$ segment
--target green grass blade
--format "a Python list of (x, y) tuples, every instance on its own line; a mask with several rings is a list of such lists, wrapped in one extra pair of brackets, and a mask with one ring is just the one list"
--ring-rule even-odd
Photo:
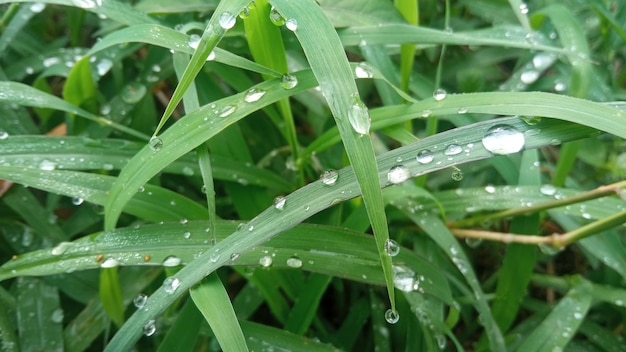
[(101, 270), (100, 277), (100, 300), (104, 309), (108, 315), (118, 327), (123, 325), (124, 321), (124, 307), (121, 288), (119, 281), (117, 268), (106, 268)]
[(177, 351), (179, 352), (194, 351), (195, 344), (203, 322), (203, 316), (195, 305), (193, 300), (188, 300), (179, 312), (176, 320), (159, 346), (157, 350), (159, 352)]
[(241, 322), (242, 328), (247, 338), (249, 348), (256, 351), (265, 349), (291, 351), (314, 352), (336, 352), (340, 351), (332, 346), (316, 341), (312, 339), (293, 334), (286, 331), (264, 325), (248, 322)]
[(391, 266), (391, 259), (384, 251), (389, 238), (387, 223), (379, 181), (370, 176), (377, 173), (373, 147), (369, 134), (370, 119), (368, 111), (366, 116), (359, 112), (357, 119), (367, 119), (357, 124), (366, 124), (367, 128), (354, 128), (355, 124), (350, 114), (355, 108), (359, 111), (364, 109), (353, 100), (360, 100), (352, 72), (335, 31), (328, 19), (315, 3), (308, 1), (295, 3), (282, 0), (277, 0), (272, 2), (287, 20), (295, 20), (302, 29), (295, 32), (329, 105), (340, 133), (346, 151), (354, 169), (379, 250), (381, 263), (387, 280), (387, 288), (392, 310), (395, 309), (395, 304)]
[(0, 287), (0, 304), (9, 309), (4, 309), (0, 311), (0, 331), (3, 331), (0, 335), (0, 342), (7, 352), (19, 352), (19, 341), (14, 328), (13, 322), (15, 319), (15, 315), (16, 299), (2, 287)]
[[(403, 44), (401, 47), (401, 60), (400, 64), (401, 80), (401, 87), (404, 92), (408, 92), (411, 74), (412, 71), (415, 53), (415, 44)], [(408, 23), (417, 27), (419, 20), (419, 1), (403, 0), (394, 0), (395, 5)]]
[(294, 306), (291, 311), (288, 319), (285, 325), (285, 329), (300, 335), (304, 335), (308, 329), (320, 307), (321, 299), (331, 281), (332, 277), (324, 275), (314, 275), (309, 276), (305, 284), (301, 286), (300, 293)]
[(234, 351), (248, 351), (245, 338), (238, 322), (227, 292), (217, 274), (213, 273), (205, 278), (200, 284), (190, 290), (190, 294), (195, 304), (211, 327), (212, 330), (219, 342), (220, 346), (223, 350)]
[(64, 318), (64, 313), (60, 306), (60, 301), (58, 291), (55, 287), (49, 285), (40, 279), (36, 278), (21, 278), (17, 282), (17, 292), (16, 301), (18, 321), (19, 336), (20, 342), (19, 347), (23, 350), (63, 350), (64, 342), (62, 338), (62, 322)]

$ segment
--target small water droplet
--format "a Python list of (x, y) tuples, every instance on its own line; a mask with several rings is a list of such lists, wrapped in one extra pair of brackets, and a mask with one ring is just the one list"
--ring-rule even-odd
[(84, 201), (84, 199), (78, 197), (74, 197), (73, 199), (72, 197), (72, 203), (73, 205), (77, 205), (77, 206), (82, 204)]
[(288, 90), (293, 88), (297, 86), (298, 82), (297, 77), (293, 75), (288, 74), (284, 74), (282, 77), (281, 82), (281, 87)]
[(397, 266), (392, 266), (394, 286), (398, 289), (404, 292), (408, 292), (417, 291), (419, 288), (419, 281), (416, 274), (410, 269), (406, 267), (402, 266)]
[(482, 140), (482, 143), (485, 148), (492, 153), (498, 155), (503, 155), (518, 152), (524, 147), (525, 141), (524, 135), (513, 127), (505, 125), (497, 125), (488, 129)]
[(67, 250), (67, 249), (71, 247), (72, 243), (70, 242), (60, 242), (51, 250), (51, 254), (56, 256), (64, 254)]
[(9, 133), (5, 131), (1, 130), (0, 131), (0, 140), (3, 140), (8, 138), (9, 137)]
[(468, 112), (468, 108), (466, 107), (460, 107), (457, 112), (459, 114), (466, 114)]
[(156, 331), (156, 327), (155, 320), (150, 320), (144, 325), (143, 330), (143, 332), (145, 336), (152, 336)]
[(138, 309), (142, 309), (145, 305), (147, 302), (148, 296), (144, 294), (140, 293), (133, 299), (133, 303), (136, 308)]
[(189, 37), (188, 44), (192, 49), (197, 49), (198, 46), (200, 42), (201, 38), (199, 35), (195, 34), (191, 34)]
[(240, 13), (239, 14), (239, 18), (243, 19), (247, 19), (249, 17), (250, 13), (250, 9), (248, 7), (244, 7)]
[(296, 31), (298, 26), (297, 20), (292, 18), (289, 19), (285, 21), (285, 26), (288, 30), (292, 31)]
[(462, 153), (463, 149), (460, 145), (456, 144), (451, 144), (444, 150), (444, 154), (449, 156), (456, 155)]
[(329, 186), (334, 185), (337, 181), (339, 176), (337, 171), (335, 170), (326, 170), (321, 174), (320, 179), (321, 179), (323, 184)]
[(43, 11), (47, 5), (44, 3), (37, 2), (30, 5), (30, 10), (34, 13), (39, 13)]
[(451, 179), (458, 182), (459, 181), (463, 180), (464, 176), (463, 172), (460, 170), (456, 170), (451, 173)]
[(186, 239), (189, 239), (191, 235), (191, 232), (188, 231), (183, 233), (183, 237)]
[(364, 62), (360, 62), (362, 63), (357, 64), (355, 68), (355, 76), (358, 78), (373, 78), (374, 73), (372, 67), (368, 64)]
[(554, 186), (550, 184), (545, 184), (540, 187), (540, 192), (545, 195), (550, 196), (556, 195), (555, 194), (558, 189)]
[(408, 169), (402, 165), (398, 165), (393, 167), (388, 171), (387, 178), (390, 183), (395, 184), (401, 183), (405, 181), (410, 177), (410, 173)]
[(302, 266), (302, 260), (296, 257), (289, 257), (286, 262), (287, 266), (294, 268), (301, 268)]
[(555, 81), (554, 90), (557, 92), (562, 92), (566, 90), (567, 88), (566, 84), (564, 82), (560, 81)]
[(556, 55), (555, 55), (551, 53), (539, 53), (533, 57), (532, 62), (533, 65), (536, 70), (542, 71), (548, 68), (556, 59)]
[(520, 13), (524, 15), (528, 14), (529, 11), (528, 6), (526, 3), (522, 2), (519, 6)]
[(258, 88), (251, 88), (245, 93), (244, 97), (244, 101), (248, 103), (256, 102), (257, 101), (261, 99), (266, 93), (266, 91)]
[(399, 320), (399, 313), (395, 310), (389, 309), (385, 312), (384, 316), (385, 320), (390, 324), (394, 324), (398, 322)]
[(216, 55), (215, 51), (213, 49), (209, 54), (206, 59), (206, 61), (213, 61), (215, 59)]
[(443, 89), (439, 88), (440, 89), (435, 90), (433, 94), (434, 99), (438, 101), (440, 101), (444, 100), (447, 96), (447, 92)]
[(259, 259), (259, 264), (263, 267), (269, 267), (272, 265), (272, 261), (273, 261), (272, 257), (268, 255), (264, 256)]
[(39, 165), (39, 169), (45, 171), (52, 171), (56, 169), (56, 163), (52, 162), (53, 161), (45, 160), (45, 159), (41, 161)]
[(145, 95), (147, 91), (146, 86), (138, 82), (134, 82), (127, 85), (122, 89), (121, 96), (123, 101), (129, 104), (135, 104), (139, 102)]
[(581, 320), (583, 318), (583, 314), (579, 312), (574, 312), (574, 318), (577, 320)]
[(421, 115), (423, 118), (427, 118), (431, 116), (432, 115), (432, 111), (428, 109), (424, 109), (426, 110), (423, 110)]
[(416, 160), (421, 164), (427, 164), (433, 161), (434, 157), (433, 153), (429, 150), (423, 149), (425, 150), (422, 150), (417, 153)]
[(55, 57), (51, 57), (43, 60), (43, 66), (47, 68), (57, 64), (61, 61), (59, 58)]
[(184, 166), (182, 170), (183, 175), (188, 176), (193, 176), (194, 174), (194, 169), (188, 166)]
[(280, 196), (275, 198), (273, 204), (275, 209), (279, 210), (283, 210), (286, 202), (286, 197), (282, 196)]
[(181, 264), (181, 259), (178, 257), (173, 255), (171, 256), (166, 257), (162, 263), (163, 266), (168, 267), (173, 267), (177, 266)]
[(487, 185), (485, 188), (485, 190), (486, 192), (491, 194), (495, 193), (496, 189), (493, 185)]
[(113, 65), (112, 61), (106, 58), (102, 58), (96, 65), (96, 69), (99, 76), (103, 76), (110, 70)]
[(229, 116), (236, 111), (237, 107), (234, 105), (232, 105), (228, 104), (221, 108), (218, 113), (218, 116), (224, 118), (222, 117), (227, 117)]
[(232, 253), (230, 257), (230, 260), (233, 261), (237, 260), (239, 258), (240, 254), (241, 253)]
[(119, 264), (118, 260), (110, 257), (106, 259), (100, 264), (101, 269), (102, 268), (110, 268), (117, 267)]
[(236, 16), (229, 12), (225, 12), (220, 15), (220, 16), (218, 21), (220, 26), (224, 29), (226, 30), (230, 29), (235, 25), (236, 21)]
[(520, 80), (525, 84), (530, 84), (535, 82), (539, 77), (539, 72), (535, 70), (526, 70), (528, 71), (523, 71), (520, 76)]
[(175, 292), (181, 284), (181, 281), (177, 278), (172, 276), (166, 278), (163, 283), (163, 287), (165, 292), (169, 294), (171, 294)]
[(151, 137), (148, 144), (150, 149), (156, 152), (161, 150), (163, 146), (163, 142), (158, 136), (154, 136), (152, 137)]
[(62, 323), (64, 318), (64, 311), (60, 308), (56, 308), (52, 313), (51, 317), (51, 321), (54, 323)]
[(272, 5), (269, 16), (270, 20), (273, 24), (277, 26), (281, 26), (285, 24), (285, 19)]
[(385, 244), (384, 246), (384, 250), (387, 255), (391, 257), (397, 256), (398, 255), (400, 251), (400, 247), (396, 241), (392, 239), (388, 239)]
[(368, 134), (371, 125), (371, 121), (368, 109), (356, 93), (352, 97), (352, 104), (348, 111), (348, 119), (354, 131), (361, 135)]

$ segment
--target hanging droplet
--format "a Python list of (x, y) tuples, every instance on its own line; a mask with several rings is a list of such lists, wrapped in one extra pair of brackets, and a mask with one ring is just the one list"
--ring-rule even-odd
[(168, 277), (164, 280), (163, 285), (164, 291), (169, 294), (171, 294), (175, 292), (181, 284), (181, 282), (178, 278), (171, 276), (173, 277)]
[(216, 55), (214, 50), (212, 50), (209, 54), (206, 59), (206, 61), (213, 61), (215, 59)]
[(454, 31), (453, 28), (452, 28), (448, 26), (444, 28), (444, 33), (447, 35), (452, 35)]
[(154, 136), (152, 137), (151, 137), (148, 144), (150, 149), (156, 152), (156, 151), (160, 151), (163, 146), (163, 142), (159, 137), (155, 136)]
[(454, 170), (451, 175), (451, 179), (458, 182), (459, 181), (461, 181), (464, 177), (464, 175), (462, 171), (460, 170)]
[(333, 185), (337, 182), (338, 178), (338, 172), (335, 170), (326, 170), (321, 174), (320, 179), (321, 179), (323, 184), (329, 186)]
[(174, 267), (180, 265), (181, 261), (181, 260), (179, 257), (175, 256), (172, 255), (165, 258), (162, 264), (163, 266), (168, 267)]
[(237, 107), (235, 105), (231, 105), (229, 104), (227, 105), (226, 105), (219, 110), (218, 115), (220, 117), (227, 117), (229, 116), (236, 111)]
[(399, 313), (395, 310), (389, 309), (385, 312), (384, 316), (386, 321), (390, 324), (394, 324), (398, 322), (399, 320)]
[(294, 268), (301, 268), (302, 266), (302, 260), (296, 257), (291, 257), (286, 260), (287, 266)]
[(482, 143), (485, 148), (492, 153), (498, 155), (503, 155), (518, 152), (524, 147), (525, 141), (524, 134), (510, 126), (504, 125), (497, 125), (488, 129), (482, 140)]
[(476, 248), (478, 247), (482, 244), (483, 240), (479, 238), (473, 238), (468, 237), (464, 239), (466, 240), (465, 241), (469, 248)]
[(143, 330), (143, 332), (145, 336), (152, 336), (156, 331), (156, 327), (155, 320), (150, 320), (144, 325)]
[(567, 88), (566, 84), (563, 82), (559, 81), (555, 81), (554, 90), (557, 92), (562, 92), (566, 90)]
[(393, 257), (398, 255), (400, 251), (400, 247), (396, 241), (392, 239), (388, 239), (384, 246), (384, 250), (387, 255), (391, 257)]
[(272, 261), (273, 261), (272, 257), (268, 255), (264, 256), (259, 259), (259, 264), (263, 267), (269, 267), (272, 265)]
[(266, 91), (258, 88), (251, 88), (245, 93), (244, 97), (244, 101), (248, 103), (256, 102), (257, 101), (261, 99), (266, 93)]
[(282, 77), (281, 83), (281, 87), (288, 90), (293, 88), (297, 86), (298, 82), (297, 77), (293, 75), (288, 74), (284, 74)]
[(188, 44), (192, 49), (197, 49), (198, 46), (200, 42), (201, 38), (199, 35), (195, 34), (191, 34), (189, 37)]
[(72, 243), (70, 242), (60, 242), (51, 250), (51, 254), (56, 256), (64, 254), (67, 250), (67, 249), (71, 247)]
[(419, 151), (417, 154), (416, 160), (421, 164), (427, 164), (433, 161), (434, 157), (433, 153), (429, 150), (424, 149), (424, 150)]
[(270, 20), (273, 24), (277, 26), (281, 26), (285, 24), (285, 19), (272, 5), (269, 16)]
[(73, 205), (77, 205), (77, 206), (82, 204), (84, 201), (84, 199), (78, 197), (74, 197), (73, 199), (72, 197), (72, 203)]
[(286, 201), (286, 197), (282, 196), (280, 196), (275, 198), (273, 204), (275, 209), (283, 211)]
[(395, 184), (401, 183), (405, 181), (410, 177), (410, 173), (408, 169), (402, 165), (398, 165), (393, 167), (388, 171), (387, 178), (390, 183)]
[(120, 264), (119, 263), (116, 259), (110, 257), (106, 259), (100, 264), (101, 269), (102, 268), (111, 268), (116, 267)]
[(434, 99), (438, 101), (440, 101), (444, 100), (447, 96), (447, 92), (443, 89), (439, 88), (440, 89), (435, 90), (433, 94)]
[(374, 74), (372, 67), (368, 64), (364, 62), (360, 62), (362, 63), (357, 64), (355, 68), (355, 76), (358, 78), (373, 78)]
[(121, 96), (123, 101), (129, 104), (135, 104), (139, 102), (145, 95), (147, 91), (146, 86), (138, 82), (134, 82), (127, 85), (122, 89)]
[(294, 32), (297, 30), (298, 24), (296, 19), (291, 18), (287, 20), (286, 19), (285, 26), (286, 28), (291, 31)]
[(368, 134), (371, 125), (371, 121), (368, 109), (356, 93), (352, 97), (352, 104), (349, 108), (348, 113), (348, 119), (354, 131), (361, 135)]
[(218, 21), (220, 26), (224, 29), (226, 30), (230, 29), (235, 26), (236, 20), (236, 16), (229, 12), (225, 12), (220, 15), (220, 16)]
[(148, 296), (144, 294), (140, 293), (133, 299), (133, 303), (136, 308), (138, 309), (142, 309), (145, 305), (147, 302)]
[(456, 144), (451, 144), (444, 150), (444, 154), (450, 156), (460, 154), (463, 150), (463, 149), (460, 145)]

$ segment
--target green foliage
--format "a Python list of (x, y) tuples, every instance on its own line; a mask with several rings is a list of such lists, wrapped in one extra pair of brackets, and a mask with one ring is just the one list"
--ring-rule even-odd
[(623, 70), (626, 10), (607, 1), (418, 1), (328, 0), (196, 1), (48, 0), (38, 3), (0, 0), (0, 305), (0, 340), (3, 351), (58, 350), (119, 350), (332, 351), (337, 350), (622, 351), (626, 313), (625, 170), (626, 111)]

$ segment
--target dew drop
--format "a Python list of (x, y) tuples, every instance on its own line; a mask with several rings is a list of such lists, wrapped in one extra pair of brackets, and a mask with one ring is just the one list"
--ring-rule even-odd
[(255, 88), (251, 88), (245, 93), (244, 97), (244, 101), (248, 103), (256, 102), (257, 101), (261, 99), (266, 93), (266, 91), (261, 89)]
[(298, 26), (297, 20), (292, 18), (291, 18), (287, 20), (286, 19), (285, 26), (286, 28), (291, 31), (296, 31)]
[(45, 159), (41, 161), (39, 165), (39, 169), (45, 171), (52, 171), (56, 169), (56, 163), (52, 162), (53, 161), (45, 160)]
[(302, 266), (302, 260), (296, 257), (289, 257), (286, 262), (287, 266), (294, 268), (301, 268)]
[(348, 111), (348, 119), (354, 131), (361, 135), (368, 134), (371, 125), (371, 121), (368, 110), (364, 103), (360, 100), (359, 95), (355, 93), (352, 97), (352, 104)]
[(51, 250), (51, 254), (56, 256), (64, 254), (67, 250), (67, 249), (71, 247), (72, 243), (70, 242), (60, 242)]
[(250, 13), (250, 9), (248, 7), (244, 7), (240, 13), (239, 14), (239, 18), (243, 19), (247, 19), (248, 18)]
[(368, 64), (364, 62), (360, 62), (362, 63), (357, 64), (355, 68), (355, 76), (358, 78), (373, 78), (374, 73), (372, 67)]
[(385, 320), (390, 324), (394, 324), (398, 322), (399, 320), (399, 313), (395, 310), (389, 309), (385, 312), (384, 316)]
[(529, 10), (527, 4), (522, 2), (519, 6), (520, 13), (524, 15), (528, 14)]
[(556, 187), (550, 184), (545, 184), (540, 187), (540, 192), (545, 195), (550, 196), (556, 195), (555, 194), (557, 190)]
[(434, 99), (437, 101), (441, 101), (445, 99), (447, 95), (447, 93), (444, 89), (438, 88), (440, 89), (435, 90), (433, 94)]
[(113, 63), (110, 59), (102, 58), (96, 65), (96, 69), (99, 76), (103, 76), (110, 70), (113, 65)]
[(421, 117), (426, 118), (430, 117), (432, 115), (432, 111), (428, 109), (426, 109), (422, 111)]
[(401, 183), (405, 181), (410, 177), (410, 173), (408, 169), (402, 165), (398, 165), (393, 167), (388, 171), (387, 178), (390, 183), (395, 184)]
[(456, 144), (451, 144), (444, 150), (444, 154), (450, 156), (460, 154), (463, 150), (463, 149), (460, 145)]
[(259, 264), (263, 267), (269, 267), (272, 265), (272, 261), (273, 261), (272, 257), (268, 255), (264, 256), (259, 259)]
[(466, 114), (468, 112), (468, 108), (466, 107), (460, 107), (457, 112), (459, 114)]
[(236, 111), (237, 107), (234, 105), (232, 105), (228, 104), (221, 108), (218, 113), (218, 116), (224, 118), (222, 117), (227, 117), (229, 116)]
[(150, 320), (144, 325), (143, 330), (143, 332), (145, 336), (152, 336), (156, 331), (156, 327), (155, 320)]
[(483, 240), (478, 238), (471, 238), (467, 237), (466, 239), (465, 237), (465, 241), (469, 248), (476, 248), (480, 246), (482, 244)]
[(77, 205), (77, 206), (82, 204), (84, 201), (84, 199), (78, 197), (74, 197), (73, 199), (72, 197), (72, 203), (73, 205)]
[(122, 89), (121, 96), (123, 101), (129, 104), (135, 104), (139, 102), (145, 95), (147, 91), (147, 89), (145, 85), (135, 82), (127, 85)]
[(100, 265), (101, 268), (111, 268), (116, 267), (120, 264), (119, 263), (116, 259), (112, 258), (108, 257), (110, 258), (105, 259)]
[(273, 204), (275, 209), (283, 211), (286, 201), (286, 197), (282, 196), (280, 196), (275, 198)]
[(574, 318), (577, 320), (581, 320), (583, 318), (583, 314), (579, 312), (575, 312), (574, 314)]
[(186, 239), (189, 239), (191, 236), (191, 232), (188, 231), (183, 233), (183, 237)]
[(36, 3), (31, 4), (30, 9), (33, 13), (39, 13), (43, 11), (45, 9), (46, 5), (47, 4), (43, 3), (38, 2)]
[(0, 131), (0, 140), (3, 140), (8, 138), (9, 137), (9, 133), (5, 131), (1, 130)]
[(535, 70), (529, 70), (522, 72), (520, 77), (521, 81), (525, 84), (530, 84), (535, 82), (539, 77), (539, 72)]
[(212, 50), (209, 54), (206, 59), (206, 61), (213, 61), (215, 59), (216, 55), (214, 50)]
[(159, 137), (155, 136), (151, 137), (148, 144), (150, 149), (156, 152), (161, 150), (163, 146), (163, 142)]
[(496, 189), (493, 185), (488, 185), (485, 187), (485, 191), (490, 194), (491, 194), (495, 193)]
[(281, 26), (285, 24), (285, 19), (272, 5), (269, 16), (270, 20), (273, 24), (277, 26)]
[(394, 286), (398, 289), (404, 292), (410, 292), (415, 291), (419, 289), (419, 281), (415, 273), (410, 269), (403, 266), (397, 266), (392, 266)]
[(321, 179), (323, 184), (329, 186), (334, 185), (337, 181), (339, 176), (337, 171), (335, 170), (326, 170), (321, 174), (320, 179)]
[(497, 125), (488, 129), (482, 140), (482, 143), (485, 148), (492, 153), (498, 155), (503, 155), (518, 152), (524, 147), (525, 141), (524, 135), (513, 127), (505, 125)]
[(195, 34), (191, 34), (189, 37), (188, 44), (192, 49), (197, 49), (198, 46), (200, 42), (201, 38), (199, 35)]
[(451, 179), (458, 182), (459, 181), (463, 180), (464, 176), (463, 172), (460, 170), (454, 170), (451, 175)]
[(162, 264), (163, 266), (168, 267), (174, 267), (180, 265), (181, 261), (181, 260), (179, 257), (175, 256), (169, 256), (165, 258)]
[(61, 308), (57, 308), (52, 312), (50, 320), (54, 323), (62, 323), (64, 318), (64, 312)]
[(239, 258), (240, 254), (241, 253), (232, 253), (230, 257), (230, 260), (233, 261), (237, 260)]
[(560, 81), (556, 81), (554, 86), (554, 90), (557, 92), (562, 92), (566, 90), (567, 88), (566, 84), (565, 83)]
[(396, 241), (392, 239), (388, 239), (385, 244), (384, 246), (384, 250), (387, 255), (391, 257), (397, 256), (398, 255), (400, 251), (400, 247)]
[(297, 86), (298, 82), (296, 76), (288, 74), (284, 74), (282, 77), (281, 82), (281, 87), (288, 90), (293, 88)]
[(193, 176), (194, 174), (194, 169), (188, 166), (184, 166), (182, 170), (182, 174), (186, 176)]
[(60, 59), (56, 57), (51, 57), (43, 60), (43, 66), (47, 68), (57, 64), (60, 62)]
[(169, 294), (171, 294), (175, 292), (181, 284), (181, 282), (178, 278), (171, 276), (173, 277), (168, 277), (164, 280), (163, 285), (164, 291)]
[(220, 16), (218, 20), (219, 24), (222, 28), (226, 30), (230, 29), (235, 26), (236, 20), (236, 16), (229, 12), (225, 12), (220, 15)]
[(533, 57), (532, 62), (533, 65), (536, 70), (542, 71), (546, 69), (556, 60), (556, 56), (554, 54), (550, 53), (539, 53)]
[(421, 164), (427, 164), (433, 161), (434, 157), (433, 153), (429, 150), (426, 149), (422, 150), (417, 153), (416, 160)]
[(147, 295), (140, 293), (133, 299), (133, 302), (134, 306), (138, 309), (142, 309), (145, 305), (147, 301), (148, 297)]

